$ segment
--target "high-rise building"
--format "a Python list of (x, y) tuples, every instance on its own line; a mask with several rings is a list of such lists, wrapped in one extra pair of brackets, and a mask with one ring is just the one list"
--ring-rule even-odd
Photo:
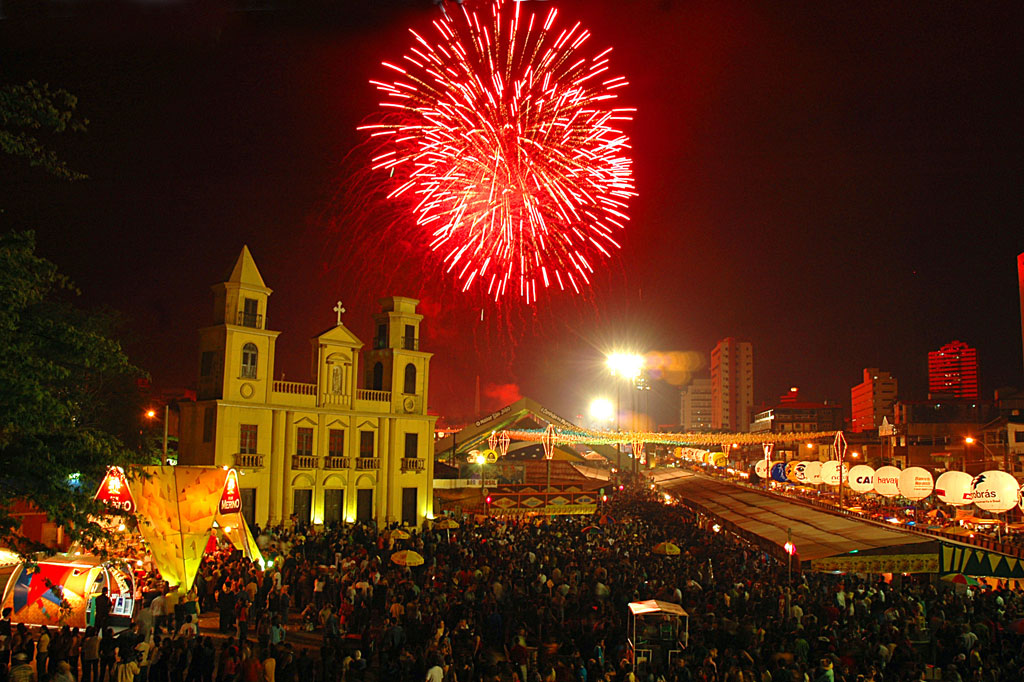
[(1024, 349), (1024, 251), (1017, 256), (1018, 278), (1021, 313), (1021, 329), (1022, 349)]
[(751, 343), (729, 337), (718, 342), (711, 354), (711, 425), (713, 429), (737, 432), (748, 432), (750, 421), (750, 412), (753, 405), (753, 355)]
[(978, 366), (976, 350), (960, 340), (955, 340), (935, 351), (930, 352), (928, 357), (929, 379), (929, 393), (934, 396), (950, 396), (963, 399), (976, 399), (979, 395)]
[(706, 378), (692, 379), (690, 384), (682, 390), (681, 401), (680, 423), (683, 430), (687, 432), (696, 432), (707, 431), (711, 429), (712, 397), (711, 380)]
[(851, 431), (856, 432), (872, 431), (880, 426), (884, 417), (893, 417), (893, 407), (897, 394), (897, 380), (888, 372), (881, 371), (877, 368), (865, 368), (863, 372), (863, 382), (851, 388), (851, 412), (852, 416)]

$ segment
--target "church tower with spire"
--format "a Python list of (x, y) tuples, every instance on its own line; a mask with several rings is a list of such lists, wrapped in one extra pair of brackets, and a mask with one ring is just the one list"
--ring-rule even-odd
[(267, 330), (269, 289), (266, 285), (247, 246), (243, 248), (226, 280), (213, 286), (213, 324), (200, 329), (197, 402), (181, 405), (179, 464), (226, 467), (237, 469), (242, 513), (250, 524), (286, 524), (311, 525), (373, 520), (380, 524), (398, 522), (416, 527), (433, 514), (433, 437), (435, 417), (427, 414), (429, 353), (419, 350), (419, 327), (422, 316), (415, 312), (416, 300), (403, 297), (386, 297), (375, 320), (386, 328), (386, 338), (378, 337), (369, 358), (371, 375), (360, 383), (363, 342), (343, 324), (344, 307), (340, 301), (334, 306), (331, 326), (311, 339), (311, 382), (274, 379), (274, 359), (278, 332)]

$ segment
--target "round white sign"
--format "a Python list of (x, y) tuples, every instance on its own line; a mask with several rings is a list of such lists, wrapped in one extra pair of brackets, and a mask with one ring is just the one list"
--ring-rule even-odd
[(754, 466), (754, 472), (758, 478), (763, 479), (765, 478), (767, 474), (768, 466), (765, 460), (761, 459), (756, 462)]
[(887, 497), (896, 497), (899, 493), (899, 479), (901, 471), (897, 468), (892, 466), (885, 466), (878, 469), (875, 473), (875, 480), (874, 487), (876, 492), (881, 495)]
[(933, 476), (930, 472), (921, 467), (909, 467), (901, 472), (899, 478), (898, 483), (899, 493), (904, 497), (911, 500), (919, 500), (923, 499), (932, 493), (934, 486)]
[(853, 467), (849, 470), (848, 484), (851, 490), (858, 493), (865, 493), (873, 490), (875, 473), (874, 469), (870, 466), (861, 464)]
[(970, 504), (972, 500), (970, 495), (973, 478), (967, 473), (960, 471), (946, 471), (938, 477), (935, 483), (935, 492), (941, 501), (954, 506), (962, 506)]
[(822, 483), (821, 476), (821, 471), (822, 463), (819, 461), (811, 461), (807, 462), (804, 471), (805, 471), (805, 483), (812, 485), (819, 485)]
[[(838, 486), (840, 482), (840, 466), (838, 462), (834, 460), (830, 460), (821, 464), (820, 474), (821, 482), (826, 485)], [(848, 467), (844, 463), (842, 469), (844, 476), (844, 480), (848, 474)]]
[(984, 471), (973, 479), (971, 493), (972, 502), (981, 509), (996, 512), (1006, 512), (1019, 504), (1020, 486), (1015, 477), (1007, 472), (998, 470)]

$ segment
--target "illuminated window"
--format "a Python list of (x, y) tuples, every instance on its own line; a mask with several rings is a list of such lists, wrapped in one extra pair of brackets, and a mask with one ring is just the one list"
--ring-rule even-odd
[(241, 424), (239, 436), (239, 453), (244, 454), (257, 454), (257, 440), (258, 426), (253, 424)]
[(310, 427), (297, 427), (296, 446), (296, 455), (311, 455), (313, 448), (313, 429)]
[(410, 363), (405, 366), (404, 375), (404, 393), (409, 394), (416, 394), (416, 368), (414, 364)]
[(329, 447), (328, 454), (332, 457), (340, 457), (344, 456), (344, 447), (345, 435), (344, 430), (338, 429), (329, 429)]
[(253, 379), (257, 378), (257, 370), (258, 350), (255, 344), (251, 343), (246, 343), (242, 349), (241, 370), (240, 377), (245, 378)]
[(374, 457), (374, 450), (375, 440), (373, 431), (360, 431), (360, 437), (359, 456), (362, 458), (370, 458)]

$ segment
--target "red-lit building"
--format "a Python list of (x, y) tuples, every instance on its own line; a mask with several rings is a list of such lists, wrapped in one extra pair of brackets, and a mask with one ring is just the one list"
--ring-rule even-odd
[(751, 343), (729, 337), (719, 342), (711, 352), (711, 429), (734, 432), (748, 432), (750, 424), (750, 413), (753, 406), (753, 355)]
[(960, 399), (977, 399), (979, 395), (978, 366), (976, 349), (957, 339), (935, 351), (930, 352), (928, 357), (929, 377), (929, 392), (933, 397), (948, 396)]
[(855, 433), (876, 430), (882, 423), (883, 418), (893, 418), (893, 406), (897, 396), (897, 380), (888, 372), (881, 371), (877, 368), (865, 368), (863, 372), (863, 382), (851, 388), (851, 431)]

